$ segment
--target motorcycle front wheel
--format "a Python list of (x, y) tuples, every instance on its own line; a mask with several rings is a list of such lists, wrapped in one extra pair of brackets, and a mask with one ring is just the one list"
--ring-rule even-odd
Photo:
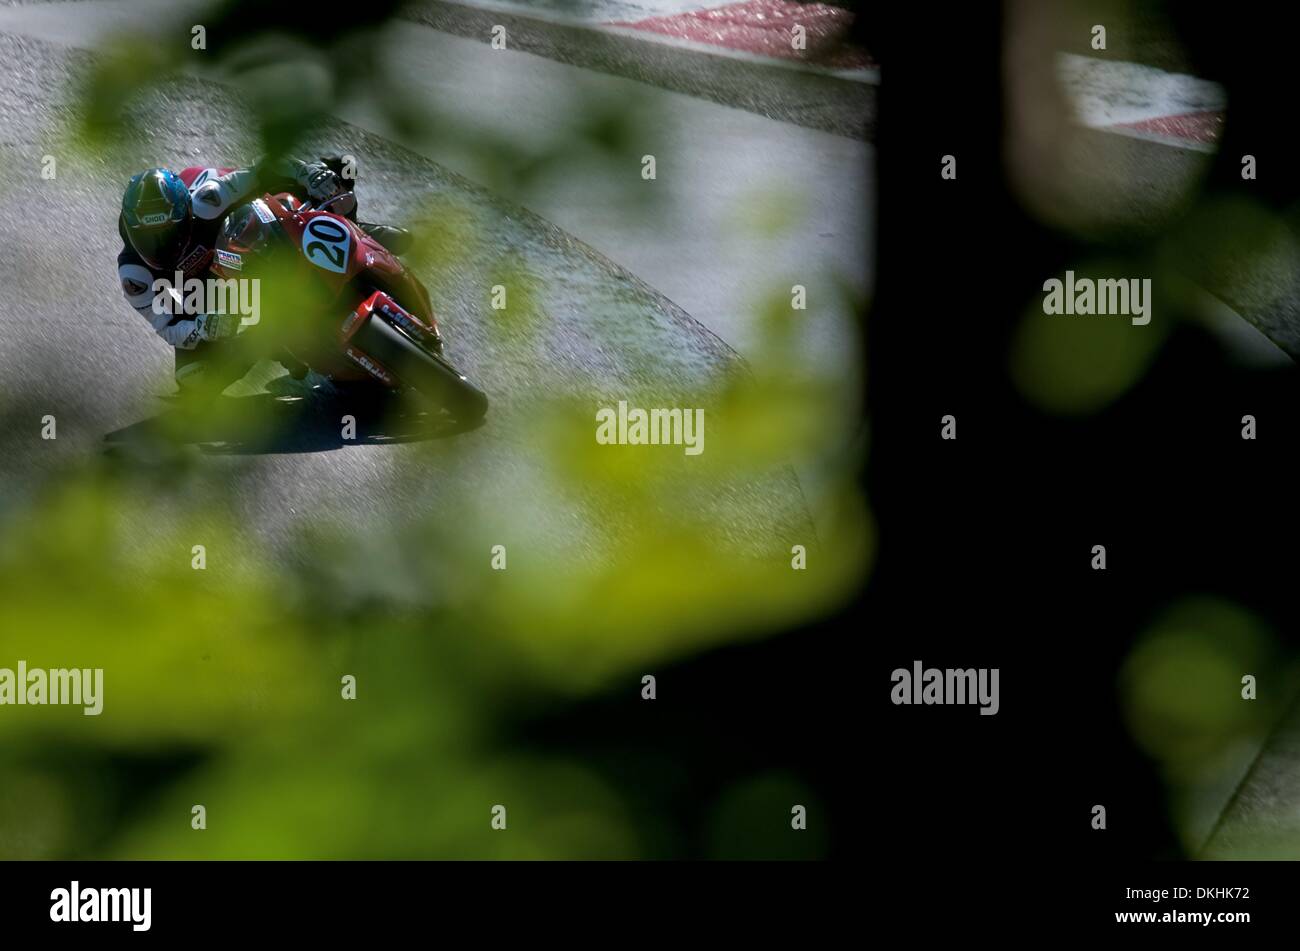
[(445, 359), (426, 351), (406, 335), (383, 320), (376, 313), (352, 338), (353, 345), (383, 364), (403, 384), (411, 387), (447, 409), (461, 423), (473, 423), (482, 418), (488, 410), (488, 397)]

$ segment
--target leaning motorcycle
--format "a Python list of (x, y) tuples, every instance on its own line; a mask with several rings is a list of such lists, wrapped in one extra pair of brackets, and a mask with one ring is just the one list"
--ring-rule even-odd
[(369, 381), (393, 393), (418, 392), (449, 412), (460, 423), (475, 423), (487, 413), (488, 397), (448, 361), (428, 292), (402, 261), (345, 216), (355, 205), (354, 195), (347, 191), (316, 207), (287, 193), (264, 195), (231, 212), (217, 241), (212, 270), (221, 279), (248, 279), (254, 275), (270, 275), (280, 289), (293, 287), (290, 306), (283, 302), (256, 325), (243, 328), (240, 334), (255, 334), (302, 364), (333, 381), (345, 384)]

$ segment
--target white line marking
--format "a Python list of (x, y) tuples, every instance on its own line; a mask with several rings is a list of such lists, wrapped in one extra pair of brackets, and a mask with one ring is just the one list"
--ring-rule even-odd
[(1125, 124), (1172, 116), (1224, 111), (1227, 107), (1226, 91), (1219, 84), (1188, 75), (1173, 73), (1137, 63), (1104, 60), (1061, 52), (1058, 56), (1058, 79), (1081, 125), (1102, 131), (1188, 150), (1210, 153), (1216, 150), (1216, 144), (1124, 126)]
[(1058, 58), (1058, 77), (1082, 124), (1092, 127), (1101, 127), (1198, 112), (1223, 111), (1227, 105), (1226, 91), (1216, 83), (1188, 75), (1171, 73), (1141, 64), (1102, 60), (1062, 52)]

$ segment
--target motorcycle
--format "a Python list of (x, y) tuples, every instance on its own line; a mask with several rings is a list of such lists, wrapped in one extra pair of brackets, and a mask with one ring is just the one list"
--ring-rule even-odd
[[(212, 269), (220, 279), (246, 279), (272, 258), (284, 262), (311, 293), (295, 294), (292, 318), (279, 314), (279, 325), (244, 327), (240, 333), (276, 337), (276, 351), (339, 384), (369, 381), (394, 394), (415, 390), (449, 412), (460, 423), (475, 423), (487, 413), (488, 397), (448, 361), (428, 292), (401, 260), (346, 216), (356, 207), (354, 194), (345, 191), (317, 207), (288, 193), (266, 194), (231, 212), (217, 241)], [(308, 297), (311, 304), (295, 306)]]

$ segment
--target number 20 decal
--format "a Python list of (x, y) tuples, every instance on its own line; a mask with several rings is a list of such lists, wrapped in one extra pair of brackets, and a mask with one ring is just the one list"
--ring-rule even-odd
[(324, 269), (345, 274), (350, 246), (350, 234), (347, 229), (329, 217), (320, 216), (312, 219), (303, 234), (302, 245), (304, 254), (313, 264)]

